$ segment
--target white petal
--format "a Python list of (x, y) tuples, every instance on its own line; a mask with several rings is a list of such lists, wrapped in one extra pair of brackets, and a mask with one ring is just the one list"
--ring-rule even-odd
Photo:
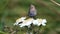
[(40, 24), (42, 23), (38, 23), (38, 26), (42, 25)]
[(46, 23), (47, 22), (46, 19), (42, 19), (44, 20), (41, 22)]
[(34, 25), (37, 25), (38, 23), (37, 19), (36, 21), (35, 19), (33, 22)]
[(42, 26), (46, 26), (46, 24), (42, 24)]

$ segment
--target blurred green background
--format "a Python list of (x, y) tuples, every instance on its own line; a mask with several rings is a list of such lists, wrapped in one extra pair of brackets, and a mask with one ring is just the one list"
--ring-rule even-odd
[[(47, 24), (44, 28), (43, 25), (40, 29), (41, 34), (60, 34), (60, 6), (59, 6), (55, 4), (49, 0), (0, 0), (0, 29), (1, 33), (0, 31), (1, 34), (6, 34), (4, 33), (9, 34), (8, 32), (4, 32), (3, 29), (3, 28), (5, 25), (12, 28), (14, 27), (13, 24), (14, 24), (16, 19), (22, 17), (23, 16), (27, 16), (29, 10), (29, 6), (30, 4), (34, 4), (36, 7), (37, 11), (38, 15), (37, 13), (37, 18), (43, 18), (47, 19)], [(18, 31), (18, 34), (24, 34), (25, 31)], [(59, 3), (60, 3), (60, 0), (54, 0)], [(21, 29), (19, 27), (16, 29)]]

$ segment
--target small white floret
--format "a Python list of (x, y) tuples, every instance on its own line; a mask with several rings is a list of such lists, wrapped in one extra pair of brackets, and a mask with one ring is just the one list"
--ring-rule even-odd
[(20, 25), (20, 27), (28, 26), (29, 28), (33, 21), (33, 18), (30, 18), (28, 19), (22, 22), (24, 23), (18, 25)]
[(14, 25), (18, 25), (19, 22), (23, 22), (26, 18), (27, 17), (22, 17), (18, 19), (17, 19), (15, 24), (14, 22)]

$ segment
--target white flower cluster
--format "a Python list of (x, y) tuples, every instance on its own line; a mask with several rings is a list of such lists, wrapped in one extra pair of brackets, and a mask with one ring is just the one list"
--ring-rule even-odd
[(36, 20), (32, 18), (26, 19), (26, 17), (22, 17), (16, 20), (16, 23), (13, 24), (15, 25), (19, 25), (21, 27), (28, 26), (29, 28), (31, 24), (39, 26), (42, 25), (42, 26), (46, 26), (46, 21), (47, 23), (46, 19), (36, 19)]

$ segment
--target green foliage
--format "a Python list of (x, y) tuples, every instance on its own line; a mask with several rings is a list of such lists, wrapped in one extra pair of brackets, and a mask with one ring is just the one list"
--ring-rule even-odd
[(0, 31), (0, 34), (9, 34), (7, 33)]

